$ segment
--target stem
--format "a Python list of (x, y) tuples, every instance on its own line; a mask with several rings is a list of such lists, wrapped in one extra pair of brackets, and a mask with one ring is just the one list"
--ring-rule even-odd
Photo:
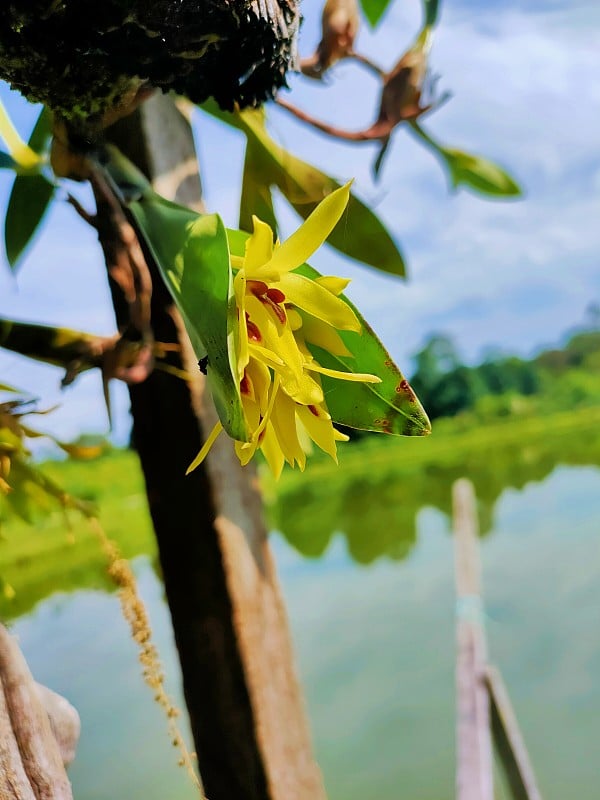
[(354, 132), (341, 129), (323, 122), (315, 118), (288, 102), (278, 97), (274, 100), (279, 106), (290, 112), (299, 119), (326, 134), (339, 139), (347, 141), (359, 142), (376, 141), (385, 138), (389, 133), (389, 126), (385, 124), (377, 123), (364, 131)]

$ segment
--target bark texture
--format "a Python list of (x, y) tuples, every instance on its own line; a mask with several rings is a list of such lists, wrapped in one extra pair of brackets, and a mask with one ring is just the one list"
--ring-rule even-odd
[(0, 76), (30, 99), (42, 102), (72, 120), (84, 120), (92, 115), (99, 118), (108, 110), (127, 102), (144, 81), (164, 90), (173, 90), (200, 103), (212, 95), (224, 108), (232, 108), (234, 101), (244, 105), (254, 105), (271, 96), (285, 81), (285, 74), (293, 59), (298, 21), (296, 0), (134, 0), (4, 0), (0, 20)]
[[(285, 611), (266, 536), (255, 475), (250, 467), (242, 470), (226, 437), (217, 443), (205, 470), (201, 468), (185, 478), (185, 469), (200, 448), (203, 434), (213, 423), (215, 411), (204, 392), (203, 379), (182, 324), (160, 279), (153, 273), (152, 328), (156, 341), (181, 343), (180, 360), (172, 362), (194, 376), (189, 383), (163, 372), (155, 372), (144, 382), (131, 388), (134, 444), (140, 455), (182, 670), (186, 700), (206, 795), (212, 800), (323, 800), (324, 792), (320, 773), (312, 755), (308, 729), (294, 664)], [(157, 96), (110, 132), (113, 140), (155, 182), (165, 196), (198, 208), (201, 200), (190, 126), (168, 98)], [(119, 324), (126, 325), (126, 308), (118, 291), (113, 292)]]
[[(60, 746), (54, 734), (52, 724), (44, 703), (48, 698), (48, 690), (35, 684), (27, 665), (13, 637), (0, 624), (0, 799), (5, 800), (72, 800), (71, 785), (66, 775)], [(64, 732), (65, 714), (69, 714), (64, 705), (58, 710), (55, 694), (51, 692), (54, 724)], [(67, 702), (68, 707), (74, 712), (76, 720), (70, 714), (73, 727), (70, 731), (78, 736), (78, 716)], [(65, 752), (74, 750), (76, 742), (70, 739), (65, 748)]]

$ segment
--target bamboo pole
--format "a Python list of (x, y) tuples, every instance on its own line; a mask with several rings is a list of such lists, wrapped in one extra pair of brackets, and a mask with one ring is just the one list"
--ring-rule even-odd
[(489, 697), (485, 680), (486, 671), (487, 649), (483, 622), (481, 592), (481, 572), (479, 556), (478, 529), (475, 494), (472, 484), (467, 479), (460, 479), (452, 486), (457, 606), (457, 662), (456, 666), (457, 720), (456, 739), (457, 749), (456, 794), (457, 800), (493, 800), (493, 765)]
[(508, 781), (514, 800), (542, 800), (542, 798), (529, 757), (509, 695), (499, 670), (492, 666), (488, 666), (486, 673), (486, 681), (491, 700), (492, 722), (492, 729), (495, 745)]

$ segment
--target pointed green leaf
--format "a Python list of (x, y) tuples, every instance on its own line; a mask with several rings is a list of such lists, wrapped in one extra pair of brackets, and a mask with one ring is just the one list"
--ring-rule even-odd
[(36, 153), (40, 155), (44, 153), (47, 147), (50, 138), (52, 134), (52, 117), (51, 113), (47, 108), (43, 108), (39, 116), (33, 129), (28, 142), (28, 146)]
[[(31, 240), (43, 219), (54, 193), (54, 186), (42, 175), (36, 171), (18, 169), (19, 173), (14, 182), (5, 218), (5, 243), (7, 259), (11, 268), (15, 268), (19, 259)], [(48, 109), (42, 109), (27, 145), (28, 151), (39, 156), (43, 151), (51, 134), (51, 117)], [(39, 157), (32, 167), (38, 170), (44, 161)]]
[(41, 175), (18, 175), (15, 180), (10, 197), (5, 220), (5, 244), (7, 258), (10, 266), (14, 269), (25, 249), (29, 244), (42, 221), (52, 198), (54, 191), (54, 185)]
[(19, 170), (19, 166), (9, 154), (3, 151), (0, 151), (0, 169), (8, 169), (12, 170), (16, 172)]
[(424, 7), (425, 21), (425, 26), (432, 27), (437, 23), (439, 12), (439, 7), (440, 3), (439, 0), (423, 0)]
[[(377, 375), (381, 380), (380, 384), (352, 383), (321, 376), (328, 409), (334, 421), (352, 428), (376, 431), (397, 435), (420, 436), (430, 434), (430, 423), (424, 410), (411, 387), (374, 332), (355, 307), (343, 294), (339, 296), (352, 308), (362, 325), (362, 333), (343, 330), (337, 331), (353, 357), (334, 356), (313, 344), (308, 347), (321, 365), (333, 369)], [(320, 276), (319, 272), (304, 264), (297, 272), (314, 279)]]
[(154, 192), (145, 177), (115, 147), (106, 147), (103, 166), (133, 218), (137, 232), (147, 244), (164, 281), (181, 313), (198, 359), (208, 356), (207, 377), (221, 422), (229, 435), (239, 441), (247, 441), (248, 437), (236, 373), (235, 334), (237, 321), (227, 235), (221, 219), (217, 214), (202, 215), (163, 198)]
[[(329, 411), (335, 422), (355, 428), (383, 432), (398, 435), (427, 435), (430, 431), (430, 424), (426, 414), (410, 386), (366, 321), (344, 295), (339, 295), (355, 313), (361, 322), (363, 329), (361, 334), (351, 331), (337, 331), (353, 357), (334, 356), (313, 345), (308, 345), (321, 366), (338, 370), (374, 374), (382, 379), (380, 384), (366, 384), (337, 380), (323, 375), (321, 378)], [(229, 247), (234, 255), (243, 256), (248, 233), (228, 229)], [(300, 274), (313, 279), (321, 275), (305, 263), (295, 271)]]
[(266, 182), (264, 173), (260, 167), (260, 150), (257, 154), (257, 148), (248, 141), (246, 151), (244, 166), (240, 207), (239, 227), (243, 230), (250, 232), (253, 230), (252, 218), (253, 214), (269, 225), (276, 235), (277, 229), (277, 222), (274, 210), (270, 182)]
[(493, 196), (517, 196), (521, 194), (521, 189), (508, 173), (492, 161), (479, 156), (475, 156), (455, 149), (444, 149), (442, 153), (449, 170), (453, 187), (465, 185), (479, 192)]
[(364, 14), (371, 27), (375, 28), (380, 21), (384, 14), (390, 4), (391, 0), (360, 0), (360, 4)]
[[(285, 150), (272, 139), (266, 129), (266, 116), (263, 110), (248, 109), (233, 114), (221, 111), (214, 102), (210, 101), (201, 106), (202, 110), (245, 133), (248, 141), (247, 159), (252, 159), (252, 171), (255, 176), (259, 176), (266, 187), (275, 185), (300, 216), (305, 220), (323, 199), (341, 185), (331, 177)], [(351, 193), (350, 200), (344, 215), (328, 239), (328, 243), (340, 252), (375, 269), (398, 276), (405, 276), (405, 266), (402, 254), (385, 227), (372, 210)], [(242, 205), (240, 219), (247, 219), (247, 213)]]
[(240, 441), (247, 441), (247, 435), (238, 382), (234, 373), (235, 356), (234, 347), (234, 333), (237, 323), (226, 232), (219, 215), (199, 215), (158, 199), (144, 199), (132, 202), (129, 206), (143, 236), (152, 252), (162, 276), (182, 315), (198, 358), (208, 355), (208, 379), (217, 410), (224, 427), (231, 437)]
[(475, 156), (459, 150), (445, 147), (437, 142), (416, 122), (410, 122), (410, 128), (423, 143), (439, 158), (448, 170), (452, 186), (456, 188), (461, 185), (465, 185), (481, 194), (498, 197), (505, 197), (518, 196), (522, 194), (520, 187), (508, 173), (492, 161), (480, 156)]

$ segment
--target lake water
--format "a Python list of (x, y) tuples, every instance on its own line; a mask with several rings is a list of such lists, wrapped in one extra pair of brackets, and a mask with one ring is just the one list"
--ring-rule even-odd
[[(451, 800), (454, 796), (454, 623), (453, 555), (448, 518), (441, 511), (423, 506), (416, 516), (414, 541), (404, 561), (379, 556), (363, 567), (348, 555), (347, 539), (336, 534), (320, 560), (304, 559), (277, 533), (272, 536), (286, 599), (317, 752), (331, 800)], [(600, 633), (600, 471), (595, 467), (559, 467), (541, 481), (499, 493), (482, 547), (488, 634), (492, 661), (501, 668), (519, 718), (545, 800), (596, 800), (600, 795)], [(132, 798), (181, 800), (196, 797), (169, 744), (163, 718), (141, 679), (134, 646), (130, 640), (115, 596), (95, 590), (53, 595), (12, 624), (35, 677), (68, 697), (82, 714), (83, 731), (77, 758), (70, 771), (76, 800)], [(148, 557), (133, 562), (174, 695), (178, 696), (176, 662), (161, 587)]]

